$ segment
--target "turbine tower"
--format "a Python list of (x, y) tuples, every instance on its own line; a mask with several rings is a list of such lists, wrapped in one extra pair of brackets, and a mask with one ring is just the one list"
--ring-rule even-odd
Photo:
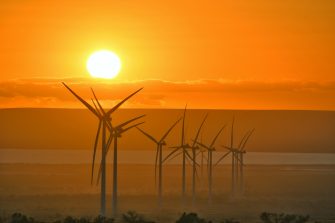
[(186, 110), (187, 106), (186, 104), (184, 111), (182, 120), (181, 138), (181, 142), (179, 146), (174, 146), (169, 148), (174, 148), (174, 150), (167, 155), (163, 161), (164, 162), (174, 154), (178, 151), (181, 150), (181, 152), (177, 155), (182, 154), (182, 198), (183, 202), (185, 201), (186, 189), (186, 160), (187, 156), (191, 161), (192, 159), (192, 158), (188, 152), (187, 149), (191, 148), (191, 146), (190, 145), (185, 143), (185, 124)]
[[(146, 115), (141, 115), (122, 123), (115, 127), (112, 126), (111, 119), (108, 120), (111, 127), (110, 136), (109, 140), (107, 141), (107, 145), (108, 145), (104, 155), (106, 157), (108, 153), (109, 149), (109, 146), (112, 140), (114, 140), (113, 157), (113, 183), (112, 192), (113, 190), (112, 197), (112, 212), (113, 216), (117, 216), (117, 184), (118, 180), (117, 176), (118, 154), (117, 148), (118, 142), (118, 138), (120, 138), (124, 132), (125, 132), (144, 123), (145, 122), (138, 123), (128, 127), (125, 127), (129, 124), (145, 116)], [(93, 90), (92, 91), (95, 99), (99, 107), (101, 113), (106, 114), (95, 94)], [(101, 164), (98, 178), (102, 173), (101, 169), (102, 170), (103, 168)], [(96, 106), (94, 108), (98, 109)], [(98, 180), (99, 182), (99, 177)]]
[(212, 201), (212, 181), (213, 163), (213, 152), (217, 149), (215, 149), (214, 145), (217, 139), (223, 130), (226, 126), (225, 124), (218, 132), (213, 139), (210, 145), (208, 145), (208, 146), (202, 143), (198, 142), (195, 142), (199, 145), (204, 148), (208, 151), (208, 155), (207, 159), (208, 159), (207, 163), (208, 173), (208, 185), (209, 189), (208, 191), (209, 203), (213, 202)]
[(196, 136), (191, 147), (192, 155), (192, 202), (193, 206), (195, 204), (196, 188), (196, 174), (197, 174), (196, 170), (196, 166), (198, 165), (196, 162), (197, 150), (199, 150), (200, 149), (198, 145), (197, 146), (197, 141), (201, 130), (208, 116), (208, 114), (206, 114), (203, 120), (200, 125), (196, 134)]
[(215, 165), (216, 166), (217, 165), (226, 157), (231, 153), (232, 155), (232, 195), (235, 196), (236, 192), (236, 185), (238, 185), (239, 191), (241, 193), (243, 193), (244, 189), (244, 169), (243, 171), (244, 165), (245, 167), (243, 157), (246, 152), (244, 149), (251, 135), (253, 134), (254, 130), (248, 131), (242, 138), (237, 148), (233, 147), (233, 141), (234, 137), (233, 135), (234, 123), (234, 119), (232, 123), (232, 128), (230, 146), (222, 146), (225, 148), (229, 150), (229, 151), (219, 158)]
[[(101, 154), (101, 192), (100, 197), (101, 195), (100, 202), (100, 215), (105, 216), (106, 212), (106, 157), (105, 155), (109, 145), (110, 141), (106, 143), (106, 132), (107, 128), (112, 133), (111, 117), (112, 113), (116, 110), (126, 101), (141, 90), (141, 88), (130, 95), (124, 99), (112, 108), (106, 112), (102, 109), (101, 112), (96, 108), (94, 108), (82, 98), (63, 82), (62, 83), (78, 100), (96, 116), (99, 120), (98, 129), (96, 135), (93, 152), (92, 164), (91, 177), (91, 183), (92, 185), (94, 170), (94, 166), (96, 151), (100, 135), (100, 131), (102, 130), (101, 143), (102, 149)], [(95, 107), (97, 106), (94, 104)], [(94, 94), (93, 90), (92, 91)]]
[(133, 125), (129, 127), (123, 128), (123, 127), (136, 120), (145, 116), (143, 115), (137, 117), (127, 121), (113, 128), (114, 131), (113, 136), (114, 140), (113, 157), (113, 187), (112, 206), (113, 216), (116, 217), (118, 209), (117, 208), (117, 202), (118, 198), (117, 193), (118, 183), (117, 185), (118, 177), (117, 171), (118, 163), (118, 138), (122, 137), (122, 134), (131, 129), (140, 125), (144, 123), (145, 122), (141, 122)]
[(139, 128), (136, 128), (157, 145), (156, 149), (155, 168), (155, 181), (156, 183), (157, 173), (157, 164), (158, 166), (158, 204), (161, 205), (162, 199), (162, 178), (163, 172), (162, 174), (163, 157), (162, 152), (163, 146), (167, 145), (166, 144), (165, 139), (172, 130), (178, 123), (181, 119), (180, 117), (171, 127), (170, 127), (160, 139), (160, 140), (155, 139), (153, 136), (143, 130)]
[(253, 128), (252, 130), (246, 133), (242, 139), (238, 147), (236, 152), (238, 163), (239, 161), (238, 168), (240, 172), (239, 173), (239, 180), (237, 177), (237, 185), (239, 185), (239, 193), (242, 194), (244, 193), (244, 165), (245, 167), (244, 160), (244, 156), (246, 152), (246, 151), (244, 148), (250, 137), (253, 134), (254, 130)]

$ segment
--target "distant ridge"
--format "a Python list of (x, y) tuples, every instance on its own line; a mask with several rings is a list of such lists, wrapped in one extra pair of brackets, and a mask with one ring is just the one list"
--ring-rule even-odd
[[(230, 123), (234, 114), (236, 118), (236, 137), (239, 137), (252, 128), (256, 128), (254, 136), (250, 140), (247, 151), (258, 152), (292, 152), (335, 153), (335, 111), (308, 111), (286, 110), (221, 110), (189, 109), (189, 117), (193, 126), (186, 122), (186, 137), (193, 136), (198, 125), (197, 121), (207, 112), (209, 113), (208, 122), (204, 125), (205, 133), (201, 137), (205, 143), (211, 138), (218, 127), (225, 123)], [(0, 148), (43, 149), (91, 149), (93, 145), (94, 133), (97, 127), (95, 119), (84, 109), (34, 108), (15, 108), (13, 109), (0, 109)], [(114, 114), (117, 123), (135, 115), (146, 114), (145, 123), (142, 128), (153, 132), (160, 136), (165, 128), (161, 129), (157, 126), (168, 126), (178, 117), (182, 116), (182, 109), (122, 109)], [(124, 136), (133, 140), (120, 140), (120, 150), (152, 150), (152, 145), (138, 130), (131, 130), (128, 135)], [(167, 139), (168, 143), (174, 144), (178, 140), (179, 128), (175, 129)], [(218, 139), (217, 148), (228, 142), (228, 130), (224, 130), (222, 137)]]

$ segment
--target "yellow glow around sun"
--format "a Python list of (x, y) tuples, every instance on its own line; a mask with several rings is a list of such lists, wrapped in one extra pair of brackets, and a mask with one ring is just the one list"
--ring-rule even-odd
[(90, 74), (92, 77), (101, 78), (106, 78), (110, 79), (116, 77), (119, 72), (121, 68), (121, 61), (118, 56), (114, 53), (110, 51), (106, 50), (99, 50), (101, 51), (94, 52), (89, 58), (87, 62), (87, 69)]

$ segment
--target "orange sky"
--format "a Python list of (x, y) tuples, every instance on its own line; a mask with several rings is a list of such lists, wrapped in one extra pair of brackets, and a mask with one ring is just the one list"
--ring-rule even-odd
[[(146, 87), (142, 93), (127, 106), (142, 107), (181, 107), (187, 102), (194, 108), (280, 109), (316, 109), (335, 110), (335, 0), (272, 0), (251, 0), (183, 1), (172, 0), (164, 2), (149, 0), (98, 1), (80, 0), (2, 0), (0, 4), (0, 65), (1, 69), (0, 92), (0, 107), (56, 107), (79, 106), (58, 82), (65, 80), (81, 93), (85, 95), (91, 85), (95, 87), (107, 104), (142, 86)], [(93, 81), (86, 70), (85, 62), (90, 53), (103, 48), (110, 49), (119, 54), (123, 63), (123, 68), (117, 79), (110, 81)]]

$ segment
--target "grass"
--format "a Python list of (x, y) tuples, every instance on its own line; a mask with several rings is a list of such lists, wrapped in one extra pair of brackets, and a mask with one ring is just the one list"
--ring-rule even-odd
[[(94, 218), (86, 218), (82, 217), (78, 218), (70, 216), (68, 216), (63, 219), (51, 222), (44, 222), (36, 220), (33, 218), (25, 215), (21, 213), (13, 213), (9, 218), (0, 217), (0, 223), (117, 223), (116, 219), (106, 217), (98, 216)], [(308, 215), (287, 214), (283, 213), (274, 213), (264, 212), (260, 214), (260, 221), (263, 223), (305, 223), (310, 222), (310, 216)], [(154, 221), (148, 220), (141, 215), (134, 211), (129, 211), (121, 215), (123, 217), (117, 222), (124, 223), (155, 223)], [(197, 213), (188, 213), (184, 212), (174, 223), (212, 223), (212, 221), (199, 217)], [(239, 221), (232, 219), (224, 219), (218, 223), (240, 223)]]

